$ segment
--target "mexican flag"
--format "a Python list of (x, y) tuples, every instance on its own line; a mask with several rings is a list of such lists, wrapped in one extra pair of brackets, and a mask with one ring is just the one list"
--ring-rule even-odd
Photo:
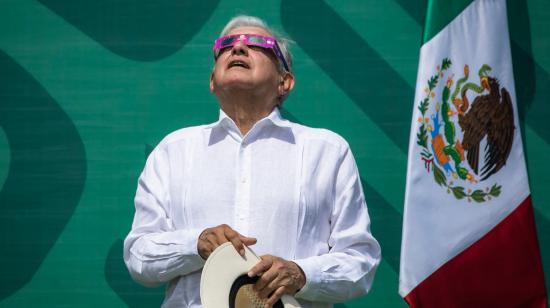
[(409, 149), (400, 271), (399, 292), (412, 307), (546, 307), (547, 299), (540, 254), (538, 245), (518, 118), (507, 21), (506, 2), (502, 0), (433, 0), (429, 2), (423, 44), (421, 48)]

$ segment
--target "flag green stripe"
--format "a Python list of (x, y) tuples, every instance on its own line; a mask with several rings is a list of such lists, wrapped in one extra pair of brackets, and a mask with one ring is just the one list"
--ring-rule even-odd
[(472, 0), (428, 0), (425, 26), (423, 38), (423, 44), (427, 42), (431, 39), (444, 28), (471, 3), (474, 1)]

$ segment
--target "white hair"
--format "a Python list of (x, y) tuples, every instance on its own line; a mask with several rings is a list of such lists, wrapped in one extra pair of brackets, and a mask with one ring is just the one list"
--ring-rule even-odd
[[(289, 50), (289, 46), (290, 40), (277, 33), (277, 32), (269, 28), (265, 22), (259, 18), (252, 16), (240, 15), (231, 19), (226, 25), (222, 31), (220, 36), (224, 36), (231, 31), (237, 28), (244, 27), (256, 27), (261, 28), (265, 30), (271, 34), (277, 41), (283, 55), (287, 63), (290, 72), (292, 72), (292, 55)], [(282, 63), (280, 63), (280, 67), (283, 72), (284, 67)]]

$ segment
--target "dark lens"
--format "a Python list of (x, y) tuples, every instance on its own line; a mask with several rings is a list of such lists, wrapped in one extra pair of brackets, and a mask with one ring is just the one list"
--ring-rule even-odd
[(248, 38), (248, 42), (249, 44), (258, 45), (264, 45), (266, 42), (264, 38), (256, 36), (251, 36)]
[(222, 48), (231, 44), (238, 38), (236, 37), (229, 37), (225, 38), (221, 43), (221, 46)]

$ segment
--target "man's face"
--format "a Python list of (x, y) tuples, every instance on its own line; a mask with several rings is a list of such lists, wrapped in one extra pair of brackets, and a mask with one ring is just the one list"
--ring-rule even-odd
[[(239, 41), (236, 45), (221, 50), (216, 61), (211, 77), (210, 84), (211, 91), (215, 93), (218, 91), (228, 89), (239, 89), (265, 92), (266, 98), (276, 97), (280, 95), (280, 85), (282, 81), (278, 60), (272, 50), (254, 46), (248, 46)], [(273, 36), (262, 28), (252, 27), (240, 27), (231, 31), (226, 35), (247, 34), (255, 34), (265, 36)]]

